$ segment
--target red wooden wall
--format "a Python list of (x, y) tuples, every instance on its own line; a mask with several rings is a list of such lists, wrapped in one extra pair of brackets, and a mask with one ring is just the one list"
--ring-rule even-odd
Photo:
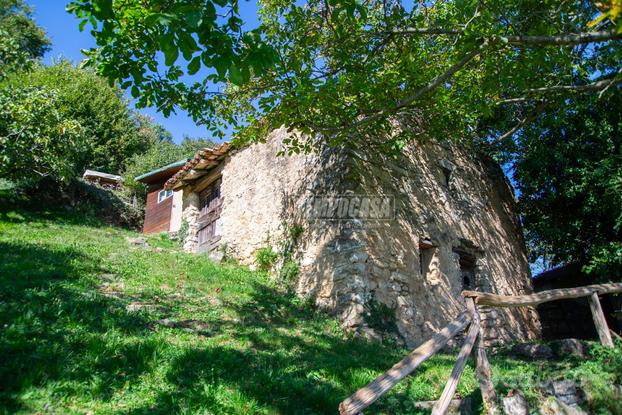
[(163, 232), (169, 230), (172, 206), (173, 202), (173, 197), (170, 197), (158, 204), (158, 192), (163, 189), (164, 181), (163, 182), (155, 184), (149, 186), (147, 195), (145, 211), (145, 216), (143, 228), (143, 232), (146, 234)]

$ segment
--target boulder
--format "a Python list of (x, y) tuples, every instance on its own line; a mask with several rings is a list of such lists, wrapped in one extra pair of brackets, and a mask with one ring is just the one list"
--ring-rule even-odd
[(502, 399), (503, 413), (506, 415), (529, 415), (529, 407), (527, 401), (520, 391), (513, 391), (510, 395)]
[(588, 354), (588, 350), (586, 344), (582, 341), (577, 339), (569, 338), (567, 339), (563, 339), (552, 343), (552, 345), (556, 355), (561, 358), (569, 356), (572, 356), (580, 358), (585, 358)]
[(587, 415), (587, 413), (578, 408), (568, 405), (563, 402), (555, 397), (551, 396), (544, 401), (540, 406), (540, 415)]
[(133, 238), (127, 237), (126, 239), (130, 245), (136, 246), (139, 247), (148, 247), (147, 239), (143, 237), (139, 237)]
[(536, 343), (521, 343), (513, 346), (510, 352), (516, 356), (525, 358), (538, 360), (549, 359), (553, 357), (553, 353), (552, 349), (548, 346), (544, 344)]
[(578, 407), (578, 405), (585, 401), (585, 395), (583, 391), (574, 380), (562, 379), (563, 380), (550, 381), (547, 388), (549, 392), (561, 402), (566, 405)]

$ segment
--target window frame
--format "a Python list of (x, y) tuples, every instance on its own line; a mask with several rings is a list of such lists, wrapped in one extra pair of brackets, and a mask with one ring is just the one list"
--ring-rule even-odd
[[(170, 198), (173, 196), (173, 190), (169, 190), (163, 189), (158, 192), (158, 199), (157, 204), (161, 203)], [(164, 197), (161, 196), (164, 195)]]

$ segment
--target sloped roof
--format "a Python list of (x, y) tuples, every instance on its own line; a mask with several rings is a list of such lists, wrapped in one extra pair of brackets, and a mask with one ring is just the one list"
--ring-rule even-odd
[(197, 152), (194, 157), (187, 161), (183, 167), (165, 183), (164, 188), (169, 189), (177, 188), (182, 186), (187, 182), (195, 180), (205, 175), (212, 169), (221, 163), (225, 158), (231, 148), (230, 143), (226, 142), (215, 148), (205, 148)]
[(115, 182), (119, 182), (123, 181), (121, 176), (87, 169), (84, 173), (82, 177), (85, 179), (103, 179)]
[(155, 177), (156, 176), (164, 175), (168, 172), (173, 175), (180, 167), (184, 166), (188, 159), (183, 159), (166, 165), (159, 168), (135, 177), (135, 181), (146, 182), (152, 181), (148, 179)]

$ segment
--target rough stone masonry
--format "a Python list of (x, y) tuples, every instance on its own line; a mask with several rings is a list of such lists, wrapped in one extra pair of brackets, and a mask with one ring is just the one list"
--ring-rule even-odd
[[(288, 230), (299, 225), (304, 231), (293, 246), (293, 259), (301, 266), (295, 289), (300, 295), (312, 297), (319, 306), (338, 315), (346, 328), (363, 333), (373, 332), (368, 318), (375, 309), (388, 310), (401, 337), (411, 346), (421, 343), (455, 317), (465, 306), (461, 291), (467, 289), (509, 295), (532, 293), (526, 250), (514, 208), (513, 194), (499, 166), (491, 160), (455, 145), (430, 142), (409, 145), (397, 159), (366, 151), (326, 149), (317, 154), (277, 155), (289, 133), (283, 128), (273, 132), (267, 141), (230, 152), (213, 172), (195, 180), (178, 181), (173, 185), (184, 188), (184, 218), (188, 224), (187, 250), (196, 252), (200, 202), (196, 188), (204, 188), (207, 180), (220, 180), (220, 211), (215, 227), (219, 242), (211, 247), (212, 253), (225, 251), (245, 264), (253, 266), (257, 249), (271, 245), (276, 250), (292, 246)], [(536, 338), (540, 332), (535, 310), (524, 308), (515, 310), (483, 309), (488, 344)]]

